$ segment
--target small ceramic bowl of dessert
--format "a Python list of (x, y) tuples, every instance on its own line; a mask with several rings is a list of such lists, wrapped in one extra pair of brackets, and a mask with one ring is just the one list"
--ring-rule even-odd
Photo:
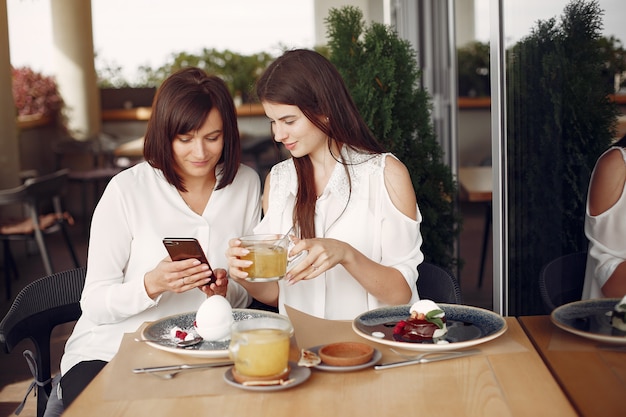
[(370, 361), (374, 353), (374, 348), (367, 344), (358, 342), (340, 342), (326, 345), (319, 349), (318, 353), (323, 363), (332, 366), (356, 366)]

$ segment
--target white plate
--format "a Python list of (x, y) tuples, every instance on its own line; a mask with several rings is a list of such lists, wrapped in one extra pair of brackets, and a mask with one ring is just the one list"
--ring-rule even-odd
[[(359, 365), (347, 366), (333, 366), (325, 364), (322, 362), (318, 365), (313, 366), (313, 368), (324, 371), (337, 372), (346, 372), (359, 370), (371, 367), (377, 363), (382, 357), (382, 353), (378, 349), (374, 349), (373, 357), (367, 362)], [(306, 349), (316, 354), (318, 354), (320, 349), (326, 345), (319, 345), (308, 349)]]
[(609, 299), (598, 299), (578, 301), (570, 303), (557, 307), (551, 314), (551, 320), (558, 327), (568, 332), (590, 339), (606, 343), (621, 344), (626, 344), (626, 332), (621, 331), (611, 326), (610, 321), (612, 309), (621, 300), (617, 298), (611, 298)]
[[(491, 311), (476, 307), (451, 304), (437, 304), (446, 313), (448, 332), (445, 339), (448, 343), (435, 344), (431, 341), (417, 342), (413, 343), (395, 340), (393, 336), (393, 329), (398, 321), (407, 319), (410, 315), (409, 310), (412, 305), (406, 305), (378, 308), (359, 315), (352, 323), (353, 330), (362, 337), (371, 341), (401, 349), (426, 352), (455, 350), (477, 345), (494, 339), (505, 333), (507, 329), (507, 324), (503, 317)], [(381, 337), (373, 335), (378, 333), (385, 335)]]
[(224, 379), (228, 384), (241, 389), (253, 391), (278, 391), (288, 389), (294, 387), (303, 383), (310, 377), (311, 373), (310, 369), (306, 367), (301, 367), (294, 363), (290, 362), (291, 369), (289, 379), (294, 379), (294, 381), (286, 385), (256, 386), (250, 386), (241, 384), (234, 380), (232, 373), (232, 367), (227, 370), (224, 375)]
[[(151, 340), (147, 344), (155, 348), (177, 354), (186, 356), (202, 358), (227, 358), (230, 340), (216, 341), (207, 341), (205, 340), (198, 344), (185, 348), (176, 347), (176, 341), (170, 336), (170, 330), (175, 327), (178, 327), (185, 331), (196, 334), (194, 324), (196, 312), (191, 312), (170, 316), (153, 322), (144, 328), (142, 332), (141, 338)], [(260, 317), (286, 317), (279, 314), (262, 310), (250, 309), (233, 309), (233, 317), (235, 321), (240, 321)]]

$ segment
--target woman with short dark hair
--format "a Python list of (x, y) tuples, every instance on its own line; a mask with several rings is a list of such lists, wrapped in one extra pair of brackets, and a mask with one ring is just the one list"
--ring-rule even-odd
[[(260, 220), (260, 180), (255, 171), (240, 163), (240, 145), (234, 104), (223, 81), (196, 68), (188, 68), (176, 72), (163, 82), (156, 94), (145, 137), (144, 151), (145, 161), (120, 173), (110, 181), (94, 212), (89, 243), (86, 281), (81, 300), (82, 315), (67, 343), (61, 362), (60, 396), (66, 408), (117, 351), (124, 333), (135, 332), (142, 324), (168, 316), (197, 310), (207, 297), (216, 294), (224, 295), (235, 308), (246, 308), (252, 299), (241, 286), (228, 280), (224, 254), (229, 239), (250, 233)], [(162, 240), (167, 237), (197, 238), (213, 269), (195, 259), (174, 261), (168, 256)]]

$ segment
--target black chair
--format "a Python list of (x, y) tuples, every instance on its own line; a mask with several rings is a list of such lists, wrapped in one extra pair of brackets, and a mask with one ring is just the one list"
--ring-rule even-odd
[(417, 267), (419, 275), (417, 281), (417, 288), (420, 299), (428, 299), (437, 303), (460, 304), (462, 303), (461, 291), (458, 282), (454, 276), (443, 268), (427, 262), (423, 262)]
[(584, 281), (587, 258), (587, 251), (581, 251), (560, 256), (551, 261), (543, 266), (540, 272), (539, 281), (539, 288), (544, 305), (550, 312), (559, 306), (571, 302), (581, 300)]
[(86, 269), (82, 267), (46, 276), (30, 283), (18, 293), (10, 309), (0, 323), (0, 343), (6, 353), (10, 353), (23, 339), (30, 339), (34, 345), (34, 354), (28, 350), (24, 350), (24, 355), (34, 374), (34, 381), (29, 388), (26, 394), (25, 401), (32, 389), (36, 386), (37, 406), (37, 417), (43, 416), (52, 387), (50, 349), (50, 339), (52, 330), (58, 325), (76, 320), (81, 316), (80, 299), (85, 280)]
[[(241, 134), (242, 162), (247, 163), (255, 169), (261, 178), (263, 185), (265, 177), (268, 174), (272, 166), (284, 159), (279, 148), (271, 135), (258, 135), (260, 136)], [(253, 159), (253, 161), (248, 160)]]
[[(0, 191), (0, 206), (15, 206), (26, 213), (25, 218), (19, 218), (3, 224), (0, 230), (0, 238), (3, 242), (4, 248), (4, 270), (7, 299), (11, 298), (11, 273), (17, 278), (19, 274), (10, 247), (10, 241), (17, 241), (36, 242), (45, 269), (45, 273), (49, 275), (53, 273), (53, 269), (44, 236), (53, 233), (61, 232), (63, 236), (75, 266), (80, 267), (79, 262), (67, 229), (67, 224), (73, 219), (63, 211), (61, 200), (68, 178), (68, 170), (61, 170), (51, 174), (26, 179), (23, 185), (11, 189)], [(45, 213), (48, 208), (51, 212)]]
[(89, 187), (93, 187), (92, 191), (93, 207), (97, 203), (103, 188), (114, 176), (126, 168), (117, 165), (117, 158), (114, 153), (115, 147), (114, 138), (106, 134), (101, 134), (94, 137), (81, 141), (71, 138), (62, 140), (53, 144), (52, 149), (56, 156), (56, 168), (60, 169), (70, 165), (78, 167), (70, 169), (68, 178), (70, 183), (80, 184), (81, 190), (82, 221), (83, 221), (85, 236), (89, 233), (90, 217), (88, 203)]

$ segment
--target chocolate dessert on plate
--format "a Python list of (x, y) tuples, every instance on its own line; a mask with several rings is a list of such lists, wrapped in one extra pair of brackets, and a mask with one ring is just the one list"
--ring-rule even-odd
[(431, 340), (436, 343), (441, 341), (445, 338), (447, 331), (445, 312), (435, 303), (431, 300), (419, 300), (410, 307), (410, 317), (397, 323), (394, 329), (393, 336), (395, 340), (405, 342), (414, 342), (412, 343), (427, 341)]

